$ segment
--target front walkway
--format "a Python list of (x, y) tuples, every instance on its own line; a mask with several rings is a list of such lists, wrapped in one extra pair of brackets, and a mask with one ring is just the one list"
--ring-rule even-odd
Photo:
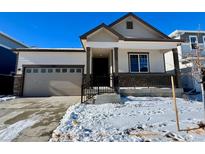
[(67, 96), (65, 97), (55, 97), (33, 98), (21, 98), (13, 100), (9, 102), (1, 103), (0, 106), (0, 141), (35, 141), (33, 142), (40, 141), (48, 141), (50, 137), (52, 132), (59, 124), (60, 120), (65, 113), (68, 107), (80, 101), (80, 96)]

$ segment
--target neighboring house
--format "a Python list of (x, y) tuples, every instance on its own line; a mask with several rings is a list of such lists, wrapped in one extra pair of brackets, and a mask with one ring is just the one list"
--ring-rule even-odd
[(13, 92), (13, 85), (14, 79), (13, 75), (15, 75), (16, 69), (16, 54), (11, 50), (14, 48), (27, 48), (27, 46), (5, 34), (2, 32), (0, 32), (0, 85), (0, 95), (12, 94)]
[(16, 54), (10, 49), (17, 48), (27, 48), (27, 46), (20, 42), (14, 39), (6, 34), (2, 32), (0, 32), (0, 74), (2, 74), (9, 75), (13, 73), (14, 74), (16, 70), (15, 71), (16, 61)]
[[(140, 87), (147, 86), (151, 86), (170, 87), (170, 77), (171, 75), (175, 76), (176, 81), (176, 85), (178, 88), (178, 77), (179, 73), (178, 64), (177, 47), (181, 42), (181, 40), (172, 39), (132, 13), (129, 13), (119, 19), (108, 25), (103, 23), (91, 30), (81, 36), (80, 38), (83, 48), (77, 49), (68, 49), (30, 48), (21, 48), (13, 50), (18, 54), (18, 60), (14, 91), (16, 95), (31, 96), (71, 95), (80, 95), (82, 82), (85, 83), (92, 81), (92, 86), (99, 86), (109, 87), (117, 89), (120, 87), (131, 87), (136, 86)], [(171, 74), (166, 73), (164, 54), (172, 50), (175, 62), (175, 71)]]
[[(181, 30), (177, 30), (168, 35), (173, 39), (181, 39), (185, 41), (179, 46), (178, 47), (178, 53), (179, 65), (181, 73), (181, 84), (185, 91), (192, 91), (199, 92), (201, 91), (201, 87), (199, 82), (199, 78), (196, 74), (197, 68), (196, 62), (197, 58), (197, 54), (199, 58), (200, 59), (203, 66), (205, 67), (205, 31), (197, 31)], [(172, 70), (174, 68), (169, 67), (168, 70)], [(174, 63), (170, 61), (169, 63)], [(199, 54), (196, 53), (200, 52), (199, 53)], [(198, 49), (196, 48), (199, 47)], [(169, 59), (171, 58), (170, 56)]]

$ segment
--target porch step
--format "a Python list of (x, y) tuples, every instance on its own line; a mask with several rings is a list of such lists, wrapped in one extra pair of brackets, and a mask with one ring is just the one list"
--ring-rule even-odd
[(93, 103), (98, 104), (113, 103), (120, 103), (121, 101), (120, 95), (115, 93), (109, 93), (111, 94), (106, 94), (96, 95), (95, 100), (95, 102)]

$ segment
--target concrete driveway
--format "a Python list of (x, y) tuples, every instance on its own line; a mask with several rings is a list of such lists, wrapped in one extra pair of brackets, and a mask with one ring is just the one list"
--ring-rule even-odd
[(19, 98), (8, 102), (0, 103), (0, 141), (32, 141), (36, 142), (39, 141), (43, 142), (44, 141), (48, 141), (53, 130), (58, 126), (61, 119), (65, 113), (68, 107), (81, 101), (79, 96), (66, 96), (64, 97), (57, 97), (35, 98)]

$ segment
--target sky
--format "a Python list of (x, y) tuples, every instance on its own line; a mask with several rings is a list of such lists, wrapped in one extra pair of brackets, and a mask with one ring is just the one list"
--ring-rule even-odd
[[(82, 13), (33, 13), (4, 13), (0, 12), (0, 31), (5, 33), (31, 47), (52, 48), (76, 48), (81, 47), (81, 43), (79, 37), (86, 32), (102, 23), (109, 24), (127, 13), (124, 12), (110, 13), (109, 12), (87, 13), (82, 12)], [(151, 13), (139, 12), (135, 14), (147, 22), (167, 35), (177, 29), (184, 30), (198, 30), (198, 28), (200, 23), (201, 30), (205, 30), (205, 13)]]

